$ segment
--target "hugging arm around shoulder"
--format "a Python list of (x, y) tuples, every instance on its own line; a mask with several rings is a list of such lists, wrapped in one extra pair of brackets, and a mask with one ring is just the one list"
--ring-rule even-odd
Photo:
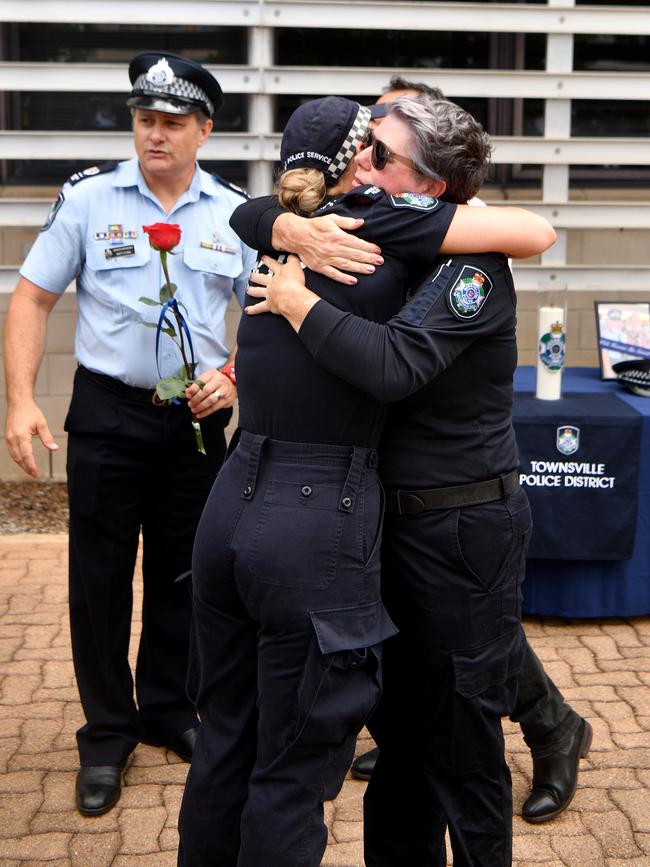
[(275, 196), (266, 196), (245, 201), (235, 209), (230, 219), (230, 225), (246, 245), (254, 249), (263, 250), (273, 250), (272, 241), (273, 224), (276, 218), (284, 213)]
[[(463, 260), (450, 259), (428, 280), (423, 284), (400, 312), (384, 325), (371, 322), (352, 314), (343, 312), (322, 300), (311, 309), (300, 329), (299, 336), (318, 365), (385, 403), (400, 400), (417, 391), (443, 372), (474, 341), (514, 328), (515, 308), (514, 290), (505, 256), (490, 256), (499, 263), (489, 270), (479, 269)], [(478, 291), (484, 293), (480, 302), (467, 302), (467, 284), (479, 270), (485, 278)]]

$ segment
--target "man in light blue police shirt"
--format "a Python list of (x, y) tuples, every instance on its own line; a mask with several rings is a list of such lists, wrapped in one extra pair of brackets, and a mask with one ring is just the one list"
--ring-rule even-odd
[[(42, 356), (49, 313), (70, 282), (76, 278), (78, 309), (76, 355), (79, 363), (67, 420), (70, 517), (70, 615), (75, 670), (86, 721), (77, 734), (81, 765), (76, 782), (76, 804), (82, 815), (99, 816), (118, 802), (124, 765), (139, 740), (167, 747), (189, 762), (196, 737), (197, 717), (185, 691), (191, 605), (187, 588), (174, 580), (190, 568), (193, 536), (205, 499), (225, 454), (224, 430), (237, 394), (225, 336), (224, 314), (233, 292), (241, 303), (255, 257), (229, 227), (229, 217), (244, 194), (199, 168), (195, 157), (212, 129), (212, 116), (224, 100), (217, 80), (199, 64), (173, 55), (151, 52), (137, 55), (128, 67), (133, 89), (127, 103), (132, 111), (136, 159), (87, 169), (72, 176), (63, 188), (25, 262), (8, 312), (5, 339), (8, 410), (6, 434), (10, 455), (31, 477), (37, 473), (31, 438), (37, 435), (46, 449), (57, 449), (45, 418), (34, 397), (34, 385)], [(179, 223), (183, 237), (168, 260), (171, 281), (177, 285), (176, 297), (188, 323), (202, 389), (193, 384), (179, 404), (154, 404), (153, 390), (158, 379), (179, 369), (181, 362), (173, 342), (163, 334), (157, 363), (155, 326), (160, 309), (140, 302), (141, 296), (156, 297), (164, 281), (159, 254), (150, 248), (143, 226), (158, 222)], [(142, 629), (135, 676), (136, 706), (128, 654), (132, 604), (132, 582), (140, 530), (144, 543)], [(200, 419), (207, 456), (198, 453), (191, 423), (191, 411)]]

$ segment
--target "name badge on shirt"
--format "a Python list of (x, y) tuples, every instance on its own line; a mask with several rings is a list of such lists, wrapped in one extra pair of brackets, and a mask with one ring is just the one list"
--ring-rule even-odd
[(124, 246), (107, 248), (104, 252), (106, 259), (110, 259), (135, 255), (135, 249), (134, 245), (126, 245)]

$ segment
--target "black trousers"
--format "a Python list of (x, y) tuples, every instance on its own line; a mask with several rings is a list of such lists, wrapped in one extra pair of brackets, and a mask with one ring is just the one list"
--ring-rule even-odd
[[(449, 830), (455, 867), (510, 867), (512, 856), (512, 803), (510, 774), (505, 760), (501, 717), (512, 712), (526, 643), (520, 623), (521, 585), (531, 518), (526, 495), (520, 490), (506, 500), (462, 509), (425, 512), (415, 516), (388, 516), (384, 525), (382, 588), (385, 605), (401, 633), (385, 646), (384, 693), (369, 727), (381, 751), (364, 799), (366, 867), (441, 867), (445, 865), (445, 829)], [(412, 749), (413, 726), (418, 734), (417, 751)]]
[(545, 671), (541, 662), (526, 640), (523, 663), (517, 682), (517, 697), (509, 719), (520, 724), (524, 738), (534, 758), (543, 758), (565, 748), (580, 724), (581, 718), (565, 701), (558, 688)]
[[(77, 734), (81, 765), (122, 765), (141, 738), (170, 738), (197, 724), (196, 713), (185, 692), (191, 604), (187, 588), (174, 579), (190, 569), (193, 538), (203, 506), (226, 450), (223, 431), (231, 411), (218, 412), (201, 423), (208, 456), (197, 453), (187, 404), (160, 407), (132, 401), (91, 380), (80, 368), (76, 374), (72, 399), (66, 423), (68, 434), (68, 484), (70, 508), (69, 592), (72, 645), (76, 677), (86, 721)], [(143, 538), (143, 568), (144, 594), (141, 630), (134, 684), (128, 656), (132, 614), (132, 583), (140, 531)]]
[(277, 442), (242, 432), (240, 443), (219, 474), (198, 528), (192, 567), (196, 648), (196, 693), (201, 725), (179, 815), (179, 866), (198, 867), (319, 867), (327, 840), (322, 803), (337, 795), (352, 759), (356, 735), (376, 705), (380, 694), (381, 641), (396, 631), (379, 600), (379, 555), (383, 498), (376, 470), (376, 454), (369, 449)]

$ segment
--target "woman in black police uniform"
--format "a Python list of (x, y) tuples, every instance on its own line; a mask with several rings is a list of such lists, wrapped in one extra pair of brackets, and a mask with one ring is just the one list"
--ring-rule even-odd
[[(238, 337), (237, 377), (240, 394), (241, 441), (215, 484), (197, 534), (193, 566), (194, 604), (199, 664), (198, 707), (202, 723), (181, 812), (179, 864), (189, 865), (318, 865), (327, 842), (321, 803), (337, 793), (352, 757), (355, 736), (379, 698), (379, 643), (395, 631), (379, 600), (379, 550), (382, 504), (375, 453), (384, 413), (380, 403), (317, 368), (284, 320), (271, 317), (243, 321)], [(329, 194), (340, 192), (339, 182), (368, 126), (370, 111), (344, 99), (296, 112), (286, 133), (299, 132), (302, 148), (282, 151), (291, 166), (323, 166), (311, 158), (294, 156), (306, 149), (338, 162), (336, 171), (327, 174)], [(373, 277), (362, 277), (346, 298), (337, 287), (338, 303), (381, 322), (400, 306), (409, 270), (389, 251), (397, 236), (391, 225), (394, 213), (379, 196), (366, 198), (364, 212), (386, 244), (384, 267)], [(433, 257), (454, 213), (454, 206), (438, 204), (432, 211), (409, 212), (414, 241), (409, 254), (420, 259)], [(328, 280), (320, 278), (321, 292), (333, 292)], [(306, 122), (316, 136), (306, 135)]]
[[(194, 605), (199, 665), (198, 706), (202, 724), (179, 820), (181, 840), (178, 863), (194, 867), (202, 865), (319, 865), (327, 841), (321, 805), (338, 792), (353, 752), (355, 735), (377, 703), (380, 680), (380, 642), (395, 631), (379, 599), (379, 545), (382, 505), (375, 450), (384, 416), (380, 402), (318, 368), (282, 318), (243, 319), (239, 332), (237, 368), (242, 439), (215, 484), (197, 534), (193, 567)], [(375, 275), (361, 278), (353, 288), (341, 286), (308, 271), (310, 281), (338, 304), (373, 321), (383, 321), (401, 305), (403, 288), (432, 262), (454, 214), (454, 208), (423, 195), (416, 207), (371, 187), (340, 198), (336, 213), (364, 217), (363, 235), (381, 242), (385, 263)], [(286, 166), (333, 167), (324, 171), (328, 193), (335, 193), (367, 125), (370, 111), (348, 101), (332, 98), (305, 105), (293, 115), (283, 141), (283, 161)], [(480, 146), (474, 161), (485, 161)]]
[[(386, 645), (385, 693), (370, 726), (381, 754), (365, 796), (367, 867), (427, 867), (446, 864), (445, 829), (449, 829), (456, 867), (505, 867), (511, 863), (512, 810), (510, 777), (504, 755), (501, 720), (513, 707), (525, 640), (520, 625), (520, 587), (531, 520), (527, 499), (518, 483), (516, 443), (511, 421), (513, 375), (517, 359), (515, 333), (516, 298), (507, 259), (501, 254), (444, 258), (400, 313), (386, 326), (369, 322), (323, 302), (307, 291), (295, 260), (286, 267), (285, 284), (274, 278), (273, 310), (286, 315), (317, 364), (384, 402), (408, 398), (392, 411), (382, 441), (382, 481), (389, 490), (382, 553), (382, 595), (400, 635)], [(427, 113), (410, 100), (399, 100), (388, 110), (394, 121), (427, 127)], [(450, 172), (446, 193), (453, 202), (469, 198)], [(394, 148), (396, 124), (381, 127), (382, 147)], [(374, 155), (368, 181), (389, 185)], [(416, 726), (420, 748), (414, 755), (408, 732)], [(261, 298), (269, 290), (248, 290)], [(446, 113), (445, 102), (431, 111)]]

